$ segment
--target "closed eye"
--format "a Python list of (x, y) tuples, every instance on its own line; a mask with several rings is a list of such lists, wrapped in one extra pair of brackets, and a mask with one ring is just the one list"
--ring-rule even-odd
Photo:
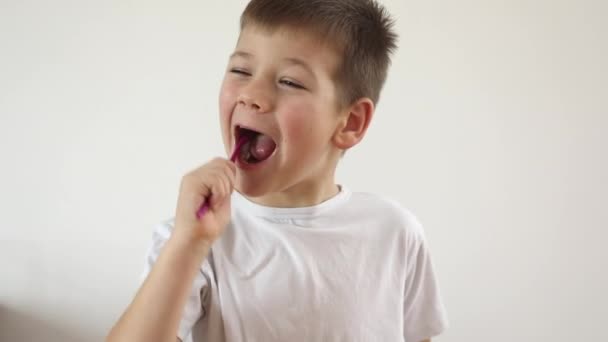
[(306, 89), (305, 87), (295, 82), (289, 80), (283, 79), (282, 81), (281, 79), (279, 83), (286, 85), (286, 86), (298, 89)]
[(230, 73), (237, 74), (237, 75), (250, 76), (251, 74), (243, 69), (233, 68), (234, 69), (230, 69)]

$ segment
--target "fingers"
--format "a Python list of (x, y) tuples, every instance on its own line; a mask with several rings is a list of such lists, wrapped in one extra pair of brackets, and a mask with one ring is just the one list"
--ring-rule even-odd
[(227, 198), (231, 195), (234, 188), (234, 184), (236, 177), (236, 166), (231, 162), (225, 159), (217, 158), (204, 165), (196, 169), (185, 176), (191, 184), (190, 187), (197, 195), (209, 201), (212, 209), (222, 205)]
[(232, 163), (224, 159), (219, 159), (213, 160), (217, 167), (215, 170), (216, 182), (215, 180), (214, 185), (211, 189), (211, 204), (212, 208), (219, 206), (221, 206), (232, 193), (234, 187), (235, 173), (236, 170), (230, 167)]

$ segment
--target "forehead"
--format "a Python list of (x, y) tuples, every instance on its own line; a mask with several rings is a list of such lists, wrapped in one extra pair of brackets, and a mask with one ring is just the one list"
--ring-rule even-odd
[(339, 62), (339, 56), (338, 51), (316, 35), (304, 29), (299, 29), (284, 27), (269, 29), (254, 25), (247, 25), (241, 32), (237, 43), (236, 50), (250, 54), (252, 58), (256, 59), (275, 60), (283, 59), (288, 60), (299, 60), (309, 65), (312, 69), (321, 68), (325, 69), (333, 74)]

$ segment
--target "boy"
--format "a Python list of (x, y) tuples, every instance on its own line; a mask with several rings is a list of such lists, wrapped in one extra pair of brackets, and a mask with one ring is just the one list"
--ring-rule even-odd
[[(220, 91), (220, 122), (227, 154), (244, 138), (234, 163), (223, 158), (215, 159), (183, 177), (174, 220), (159, 225), (148, 257), (147, 278), (127, 310), (109, 334), (109, 341), (174, 341), (195, 337), (195, 341), (427, 341), (445, 329), (446, 319), (421, 226), (409, 212), (394, 202), (371, 194), (353, 193), (334, 182), (334, 172), (342, 153), (362, 141), (374, 112), (396, 41), (391, 21), (383, 8), (372, 0), (251, 0), (242, 15), (240, 35)], [(199, 219), (196, 212), (208, 198), (210, 209)]]

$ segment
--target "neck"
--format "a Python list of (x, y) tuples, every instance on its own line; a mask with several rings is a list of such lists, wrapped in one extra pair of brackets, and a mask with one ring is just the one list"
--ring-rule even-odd
[(270, 207), (287, 208), (307, 207), (317, 205), (337, 195), (340, 191), (339, 186), (335, 184), (333, 177), (329, 177), (327, 182), (302, 182), (282, 191), (270, 193), (257, 197), (253, 197), (245, 196), (251, 201), (261, 205)]

